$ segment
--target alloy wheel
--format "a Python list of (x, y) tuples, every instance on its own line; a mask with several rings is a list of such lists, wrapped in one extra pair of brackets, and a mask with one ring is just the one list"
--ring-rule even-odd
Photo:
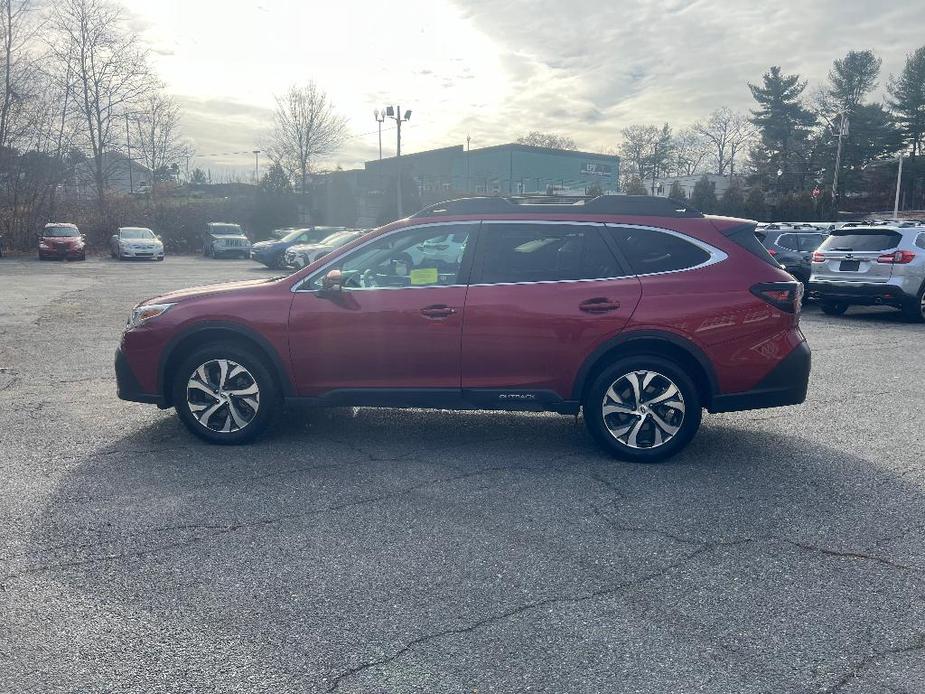
[(619, 442), (633, 449), (652, 449), (662, 446), (674, 438), (681, 428), (685, 414), (684, 398), (678, 386), (668, 377), (656, 371), (648, 370), (636, 370), (623, 375), (616, 379), (606, 391), (603, 399), (602, 410), (604, 423), (611, 436)]
[(225, 433), (238, 431), (249, 425), (255, 417), (259, 408), (260, 394), (259, 386), (253, 375), (242, 365), (229, 359), (212, 359), (202, 364), (193, 371), (188, 380), (186, 392), (187, 405), (190, 411), (200, 424), (211, 431)]

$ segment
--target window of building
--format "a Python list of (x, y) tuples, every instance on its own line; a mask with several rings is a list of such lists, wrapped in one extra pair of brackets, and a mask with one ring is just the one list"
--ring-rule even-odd
[(617, 277), (625, 274), (602, 238), (600, 227), (587, 225), (507, 224), (484, 223), (478, 253), (479, 269), (476, 282), (489, 284), (572, 280)]
[(634, 271), (639, 275), (675, 271), (695, 267), (708, 261), (711, 255), (698, 245), (673, 234), (650, 229), (617, 227), (610, 229)]

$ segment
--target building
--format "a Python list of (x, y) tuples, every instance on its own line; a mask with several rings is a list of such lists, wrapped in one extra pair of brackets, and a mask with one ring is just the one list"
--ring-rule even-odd
[[(677, 181), (684, 193), (684, 198), (690, 198), (696, 183), (704, 177), (713, 184), (716, 197), (720, 199), (731, 185), (743, 183), (741, 177), (736, 176), (709, 174), (697, 174), (689, 176), (678, 176), (658, 178), (654, 179), (654, 195), (668, 198), (673, 184)], [(647, 188), (651, 193), (653, 181), (644, 182)]]
[[(417, 187), (418, 198), (423, 206), (463, 195), (584, 194), (593, 188), (606, 192), (618, 192), (620, 160), (618, 156), (589, 152), (536, 147), (512, 143), (468, 150), (463, 145), (459, 145), (366, 162), (363, 169), (334, 172), (326, 176), (325, 195), (329, 211), (326, 222), (337, 223), (344, 219), (355, 218), (360, 225), (375, 225), (384, 194), (394, 185), (400, 167), (402, 179)], [(357, 206), (351, 211), (341, 211), (346, 189), (353, 191)]]

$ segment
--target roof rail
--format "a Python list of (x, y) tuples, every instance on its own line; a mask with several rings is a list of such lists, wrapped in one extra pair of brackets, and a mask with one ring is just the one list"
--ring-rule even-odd
[(413, 218), (440, 216), (490, 214), (545, 213), (674, 217), (694, 218), (703, 216), (701, 212), (683, 203), (666, 197), (634, 195), (602, 195), (593, 198), (586, 196), (516, 196), (510, 197), (490, 196), (459, 198), (431, 205), (412, 215)]

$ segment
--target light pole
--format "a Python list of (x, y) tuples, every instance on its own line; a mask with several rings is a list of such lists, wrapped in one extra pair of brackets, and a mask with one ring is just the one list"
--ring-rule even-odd
[(840, 115), (839, 131), (838, 135), (836, 159), (833, 180), (832, 199), (836, 214), (838, 206), (838, 187), (843, 138), (848, 134), (849, 122), (846, 114), (843, 110)]
[(374, 112), (374, 117), (378, 125), (378, 134), (379, 156), (380, 162), (382, 158), (382, 124), (384, 121), (386, 116), (385, 114), (385, 110), (375, 109)]
[(468, 194), (470, 191), (470, 159), (469, 154), (470, 150), (471, 136), (467, 133), (466, 142), (466, 193)]
[(397, 206), (398, 218), (403, 218), (402, 189), (401, 162), (401, 124), (410, 120), (411, 114), (411, 110), (406, 110), (403, 115), (400, 106), (393, 107), (388, 105), (385, 110), (385, 117), (395, 120), (397, 127), (396, 161), (397, 181)]
[(900, 152), (898, 156), (898, 170), (894, 203), (893, 220), (897, 219), (898, 215), (900, 198), (903, 163), (903, 154)]
[(255, 167), (254, 171), (255, 171), (254, 177), (255, 185), (259, 183), (259, 155), (261, 152), (261, 150), (253, 150), (252, 152), (255, 157)]
[(132, 163), (130, 139), (129, 118), (129, 114), (125, 112), (126, 138), (128, 164), (128, 168), (130, 189), (130, 194), (133, 194), (133, 180)]

